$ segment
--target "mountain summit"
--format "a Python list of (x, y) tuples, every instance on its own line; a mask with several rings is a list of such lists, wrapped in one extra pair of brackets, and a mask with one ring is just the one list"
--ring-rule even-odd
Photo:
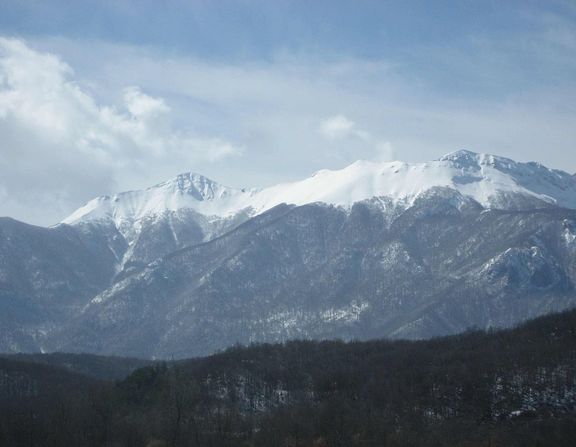
[(226, 213), (235, 199), (248, 193), (242, 190), (227, 187), (196, 173), (183, 173), (172, 179), (143, 190), (124, 192), (111, 196), (102, 196), (92, 200), (64, 219), (62, 223), (71, 224), (81, 222), (110, 219), (120, 222), (124, 220), (138, 220), (150, 215), (161, 214), (166, 211), (174, 211), (185, 208), (192, 209), (206, 215), (221, 215)]

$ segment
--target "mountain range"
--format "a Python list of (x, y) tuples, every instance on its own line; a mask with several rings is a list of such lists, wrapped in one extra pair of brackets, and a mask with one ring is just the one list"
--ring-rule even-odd
[(301, 181), (259, 189), (237, 189), (224, 186), (197, 174), (187, 173), (148, 189), (95, 198), (52, 228), (35, 227), (9, 218), (0, 218), (0, 352), (68, 351), (153, 358), (180, 358), (211, 353), (235, 344), (301, 338), (370, 339), (384, 337), (417, 339), (460, 332), (470, 328), (507, 327), (536, 316), (576, 305), (576, 176), (535, 163), (522, 163), (498, 156), (459, 151), (427, 163), (359, 161), (339, 171), (322, 170)]

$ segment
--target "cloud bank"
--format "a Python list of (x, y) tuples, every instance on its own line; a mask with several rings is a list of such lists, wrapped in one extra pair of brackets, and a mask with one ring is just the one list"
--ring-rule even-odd
[(153, 166), (169, 163), (171, 170), (205, 161), (211, 162), (242, 153), (242, 149), (234, 144), (218, 137), (200, 135), (192, 130), (179, 128), (173, 124), (172, 111), (164, 99), (149, 96), (136, 86), (125, 87), (117, 105), (101, 104), (87, 91), (75, 83), (73, 69), (54, 54), (35, 51), (19, 39), (0, 38), (0, 141), (1, 215), (26, 215), (30, 220), (45, 223), (56, 223), (63, 215), (86, 198), (114, 191), (120, 182), (127, 182)]

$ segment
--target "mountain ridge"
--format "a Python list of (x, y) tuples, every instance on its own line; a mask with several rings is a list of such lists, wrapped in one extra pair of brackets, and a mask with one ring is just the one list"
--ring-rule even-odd
[[(0, 351), (66, 351), (165, 358), (207, 354), (240, 342), (335, 338), (360, 339), (383, 337), (418, 339), (464, 331), (471, 327), (506, 327), (532, 317), (576, 305), (576, 212), (570, 200), (576, 199), (576, 177), (535, 163), (518, 163), (503, 157), (459, 151), (427, 163), (378, 162), (360, 161), (338, 171), (321, 170), (306, 179), (261, 190), (230, 189), (197, 174), (183, 174), (147, 189), (98, 199), (71, 221), (51, 228), (33, 227), (11, 220), (0, 220)], [(225, 206), (233, 213), (217, 216), (206, 211)]]
[(137, 221), (148, 215), (189, 208), (208, 217), (229, 217), (243, 210), (250, 210), (249, 215), (256, 215), (281, 203), (297, 205), (319, 202), (348, 207), (357, 202), (375, 197), (388, 197), (396, 202), (410, 204), (417, 196), (434, 187), (449, 187), (457, 190), (489, 208), (506, 208), (506, 202), (499, 199), (498, 195), (521, 194), (546, 203), (550, 203), (574, 209), (576, 205), (576, 181), (573, 176), (565, 172), (548, 168), (536, 162), (520, 163), (504, 157), (459, 150), (445, 155), (437, 160), (423, 163), (409, 163), (398, 161), (381, 163), (363, 160), (359, 160), (340, 170), (319, 170), (303, 180), (275, 185), (263, 189), (230, 188), (196, 173), (183, 173), (172, 179), (140, 191), (132, 191), (96, 198), (74, 212), (61, 222), (68, 224), (105, 218), (123, 219)]

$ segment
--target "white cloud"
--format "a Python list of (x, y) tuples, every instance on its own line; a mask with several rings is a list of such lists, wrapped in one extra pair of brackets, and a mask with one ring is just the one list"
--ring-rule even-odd
[(343, 115), (335, 115), (321, 121), (319, 129), (321, 135), (330, 140), (356, 140), (367, 145), (373, 153), (368, 157), (378, 161), (391, 161), (395, 158), (391, 143), (374, 137), (371, 133), (363, 129), (359, 129), (355, 122)]
[(371, 142), (372, 138), (369, 132), (358, 128), (355, 122), (352, 121), (343, 115), (336, 115), (326, 119), (321, 122), (319, 130), (322, 135), (327, 138), (333, 140), (351, 138), (355, 138), (367, 142)]
[[(2, 215), (20, 212), (28, 205), (31, 210), (25, 217), (45, 223), (54, 223), (62, 217), (63, 210), (69, 210), (90, 197), (108, 192), (127, 177), (134, 177), (147, 172), (152, 165), (157, 169), (167, 165), (167, 171), (188, 170), (196, 163), (217, 161), (227, 156), (241, 154), (241, 148), (223, 138), (200, 135), (188, 129), (174, 126), (171, 109), (163, 99), (150, 96), (137, 87), (126, 87), (118, 105), (102, 105), (75, 81), (75, 72), (54, 54), (35, 51), (19, 39), (0, 38), (0, 179), (3, 192), (0, 202)], [(34, 211), (39, 203), (50, 204), (51, 211)]]
[(161, 98), (153, 98), (141, 92), (140, 88), (133, 86), (124, 89), (124, 101), (129, 112), (136, 118), (145, 118), (150, 117), (150, 118), (169, 113), (170, 109)]
[(328, 118), (322, 121), (319, 129), (321, 134), (325, 137), (332, 140), (345, 138), (356, 135), (357, 131), (355, 129), (355, 123), (342, 115), (337, 115)]

